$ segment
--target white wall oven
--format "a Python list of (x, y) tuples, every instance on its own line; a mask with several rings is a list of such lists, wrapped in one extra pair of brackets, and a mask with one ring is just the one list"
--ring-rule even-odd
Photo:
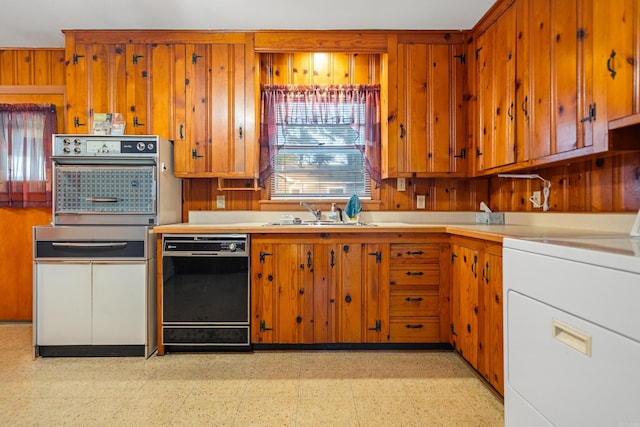
[(157, 348), (157, 318), (155, 237), (150, 235), (153, 225), (181, 222), (182, 183), (173, 173), (173, 143), (157, 136), (137, 135), (113, 136), (56, 134), (52, 142), (53, 195), (52, 226), (34, 227), (34, 347), (36, 356), (102, 356), (151, 355)]
[(170, 142), (157, 136), (142, 136), (54, 135), (53, 144), (53, 224), (58, 225), (154, 225), (177, 222), (181, 220), (181, 181), (174, 176), (172, 166), (173, 150)]

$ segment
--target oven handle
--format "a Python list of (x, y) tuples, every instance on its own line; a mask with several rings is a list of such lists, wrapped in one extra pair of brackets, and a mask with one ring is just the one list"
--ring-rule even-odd
[(88, 243), (80, 242), (52, 242), (52, 246), (57, 247), (81, 247), (85, 248), (100, 247), (126, 247), (128, 242), (86, 242)]
[(91, 197), (84, 199), (89, 202), (118, 202), (118, 199), (116, 198), (106, 198), (94, 197)]

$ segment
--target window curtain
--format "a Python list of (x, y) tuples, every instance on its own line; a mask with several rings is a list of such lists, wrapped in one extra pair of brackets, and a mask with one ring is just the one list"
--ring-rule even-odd
[[(381, 183), (380, 110), (380, 85), (333, 85), (329, 86), (307, 85), (262, 85), (261, 90), (260, 170), (260, 185), (264, 187), (272, 172), (272, 161), (283, 143), (277, 139), (277, 126), (285, 127), (289, 124), (316, 124), (321, 123), (348, 124), (357, 132), (364, 135), (364, 145), (357, 145), (365, 157), (365, 168), (378, 187)], [(362, 109), (355, 106), (365, 104), (364, 117), (360, 117)], [(277, 116), (283, 117), (282, 124), (276, 121)], [(344, 117), (345, 109), (351, 112)]]
[(52, 136), (57, 130), (56, 106), (51, 104), (0, 104), (0, 206), (7, 207), (51, 207), (51, 161)]

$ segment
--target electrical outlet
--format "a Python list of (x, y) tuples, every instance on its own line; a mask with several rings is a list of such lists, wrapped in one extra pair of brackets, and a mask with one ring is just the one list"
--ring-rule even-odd
[(406, 179), (404, 178), (397, 178), (397, 191), (406, 191)]
[(425, 195), (417, 195), (416, 206), (417, 209), (425, 209)]
[(536, 206), (540, 206), (541, 204), (541, 192), (539, 191), (534, 191), (531, 199), (532, 203)]
[(224, 209), (225, 207), (225, 196), (223, 195), (217, 195), (216, 198), (216, 205), (217, 209)]

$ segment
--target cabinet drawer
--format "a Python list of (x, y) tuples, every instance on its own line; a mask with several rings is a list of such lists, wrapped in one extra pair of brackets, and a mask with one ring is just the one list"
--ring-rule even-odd
[(439, 295), (438, 291), (393, 291), (390, 296), (390, 317), (415, 316), (439, 316)]
[(391, 264), (389, 273), (391, 285), (439, 285), (440, 269), (438, 264)]
[(415, 343), (424, 342), (439, 342), (439, 317), (421, 317), (416, 319), (402, 320), (398, 319), (390, 321), (390, 327), (389, 342), (395, 342)]
[(390, 259), (394, 262), (417, 260), (422, 263), (429, 262), (438, 263), (440, 254), (439, 244), (431, 243), (433, 244), (391, 244), (390, 253)]

